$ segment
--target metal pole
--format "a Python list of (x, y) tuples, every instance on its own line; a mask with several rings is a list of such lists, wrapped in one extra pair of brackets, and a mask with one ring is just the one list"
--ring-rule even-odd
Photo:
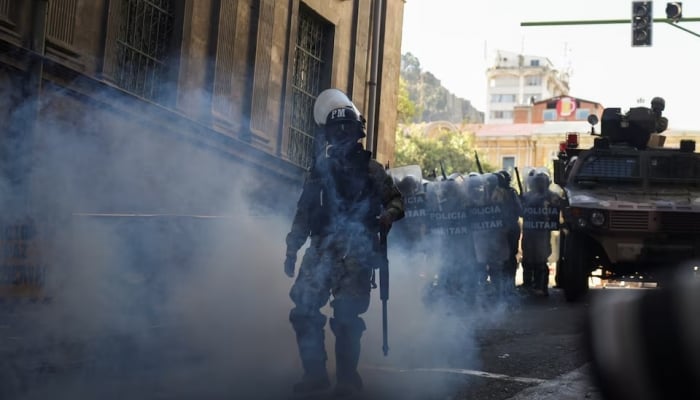
[(34, 133), (38, 126), (39, 113), (45, 50), (47, 13), (48, 13), (48, 0), (33, 0), (31, 4), (31, 36), (28, 44), (29, 50), (29, 61), (26, 73), (26, 78), (22, 85), (24, 106), (15, 110), (12, 125), (12, 153), (10, 162), (10, 178), (14, 188), (14, 199), (17, 203), (13, 205), (15, 212), (25, 209), (30, 205), (29, 180), (33, 147)]
[(680, 26), (674, 23), (670, 22), (668, 22), (668, 24), (674, 27), (684, 31), (693, 35), (697, 37), (700, 37), (700, 34), (699, 34), (688, 29)]
[[(632, 19), (609, 19), (607, 20), (581, 20), (559, 21), (549, 21), (527, 22), (521, 22), (520, 26), (548, 26), (571, 25), (588, 25), (611, 24), (630, 24)], [(674, 23), (674, 19), (662, 18), (654, 18), (652, 22), (667, 23)], [(682, 18), (680, 22), (700, 22), (700, 18)]]

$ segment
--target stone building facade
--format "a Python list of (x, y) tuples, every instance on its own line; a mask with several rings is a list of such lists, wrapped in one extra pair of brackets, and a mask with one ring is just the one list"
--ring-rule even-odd
[[(0, 89), (2, 93), (3, 151), (9, 187), (18, 175), (25, 177), (38, 208), (49, 187), (61, 193), (54, 195), (53, 206), (64, 199), (67, 211), (216, 212), (212, 202), (198, 201), (198, 194), (224, 193), (224, 188), (249, 180), (253, 192), (257, 182), (265, 182), (270, 198), (294, 198), (288, 192), (299, 190), (302, 177), (310, 162), (314, 132), (312, 109), (315, 96), (325, 88), (336, 87), (347, 92), (364, 115), (377, 115), (373, 143), (366, 143), (381, 163), (392, 162), (395, 132), (403, 7), (403, 0), (380, 0), (376, 19), (373, 0), (0, 0)], [(371, 82), (372, 51), (375, 34), (378, 38), (377, 82)], [(372, 90), (376, 87), (375, 114), (369, 111)], [(51, 187), (61, 180), (61, 187)]]

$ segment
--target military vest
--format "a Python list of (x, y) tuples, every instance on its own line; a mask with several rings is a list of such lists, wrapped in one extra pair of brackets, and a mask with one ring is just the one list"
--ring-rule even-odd
[(371, 151), (360, 150), (343, 159), (332, 159), (320, 160), (314, 167), (311, 174), (310, 200), (307, 204), (310, 210), (311, 235), (344, 234), (351, 235), (366, 232), (378, 232), (378, 217), (381, 211), (381, 201), (380, 192), (370, 176), (369, 165), (371, 157)]

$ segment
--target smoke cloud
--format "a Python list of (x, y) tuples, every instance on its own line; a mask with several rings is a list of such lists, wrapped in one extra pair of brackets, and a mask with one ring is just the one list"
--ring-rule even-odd
[[(44, 291), (52, 300), (41, 304), (19, 304), (3, 308), (3, 360), (0, 364), (0, 397), (21, 399), (130, 398), (224, 398), (277, 399), (289, 396), (291, 386), (302, 374), (293, 331), (287, 317), (293, 305), (287, 294), (293, 282), (283, 272), (285, 241), (301, 186), (289, 185), (232, 160), (216, 150), (176, 136), (154, 115), (124, 111), (117, 98), (113, 107), (96, 101), (85, 103), (50, 85), (42, 98), (39, 128), (34, 131), (29, 188), (30, 202), (14, 213), (31, 215), (37, 225), (37, 241), (46, 270)], [(389, 358), (381, 354), (381, 307), (378, 290), (373, 291), (371, 309), (363, 316), (368, 326), (362, 342), (361, 372), (366, 382), (368, 398), (437, 398), (454, 392), (463, 381), (436, 373), (408, 379), (400, 370), (416, 368), (479, 367), (475, 339), (475, 330), (504, 316), (504, 307), (474, 308), (467, 313), (450, 315), (449, 308), (427, 309), (423, 302), (424, 293), (440, 264), (439, 253), (411, 253), (397, 243), (390, 243)], [(326, 329), (329, 368), (333, 371), (333, 335)], [(12, 186), (2, 181), (1, 189), (8, 197)], [(7, 108), (22, 114), (29, 107)], [(11, 120), (21, 120), (23, 115), (13, 115)]]

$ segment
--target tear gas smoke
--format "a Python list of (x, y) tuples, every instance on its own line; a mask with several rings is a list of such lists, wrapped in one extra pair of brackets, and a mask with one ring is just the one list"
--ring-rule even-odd
[[(40, 128), (35, 132), (30, 185), (31, 200), (28, 210), (38, 225), (42, 255), (47, 265), (45, 290), (52, 302), (5, 309), (4, 349), (11, 354), (0, 363), (1, 395), (23, 399), (126, 398), (223, 398), (284, 399), (302, 372), (288, 315), (293, 305), (287, 294), (293, 282), (283, 274), (285, 240), (301, 185), (288, 186), (282, 181), (226, 158), (220, 151), (177, 138), (162, 119), (141, 110), (135, 113), (94, 103), (86, 104), (49, 87), (42, 102)], [(380, 398), (431, 398), (455, 391), (462, 382), (436, 373), (408, 379), (405, 374), (385, 370), (453, 366), (479, 368), (474, 330), (501, 317), (500, 308), (454, 316), (426, 309), (422, 301), (423, 291), (439, 262), (440, 254), (414, 255), (391, 245), (391, 288), (389, 304), (390, 356), (381, 357), (381, 310), (377, 290), (365, 319), (369, 327), (363, 338), (361, 372), (366, 379), (368, 396)], [(333, 371), (333, 336), (327, 328), (329, 367)]]

